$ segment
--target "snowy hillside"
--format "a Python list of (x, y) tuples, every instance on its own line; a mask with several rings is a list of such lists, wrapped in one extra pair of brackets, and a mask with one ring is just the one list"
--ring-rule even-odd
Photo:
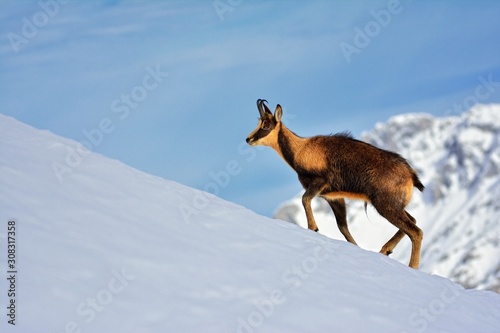
[[(412, 114), (393, 117), (386, 124), (378, 124), (372, 132), (365, 133), (362, 139), (377, 146), (398, 152), (408, 159), (413, 167), (417, 170), (426, 189), (423, 195), (415, 189), (413, 199), (408, 209), (424, 231), (424, 237), (420, 267), (422, 271), (447, 277), (469, 288), (491, 289), (500, 293), (500, 105), (479, 105), (461, 115), (437, 118), (427, 114)], [(377, 251), (394, 233), (394, 228), (372, 208), (368, 210), (368, 219), (359, 202), (350, 202), (348, 222), (354, 238), (361, 247)], [(338, 232), (332, 212), (325, 202), (317, 200), (315, 209), (320, 232), (331, 237), (344, 240), (343, 236)], [(274, 216), (307, 226), (299, 195), (279, 208)], [(406, 263), (409, 257), (411, 245), (406, 236), (391, 256), (396, 259)]]
[[(262, 217), (244, 208), (179, 184), (142, 173), (121, 163), (87, 151), (75, 142), (33, 128), (0, 114), (0, 271), (10, 279), (0, 283), (1, 332), (47, 333), (52, 332), (163, 332), (429, 332), (497, 332), (500, 325), (500, 295), (491, 292), (468, 290), (446, 279), (411, 269), (389, 258), (324, 236), (285, 222)], [(16, 243), (8, 263), (7, 240), (12, 244)], [(9, 226), (15, 233), (7, 237)]]

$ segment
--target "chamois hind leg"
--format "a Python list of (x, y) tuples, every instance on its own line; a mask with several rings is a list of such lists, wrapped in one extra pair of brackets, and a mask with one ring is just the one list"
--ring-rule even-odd
[[(394, 236), (381, 248), (380, 253), (381, 253), (388, 256), (388, 255), (392, 254), (394, 249), (402, 239), (403, 238), (405, 234), (402, 230), (398, 230)], [(416, 224), (416, 220), (407, 212), (405, 210), (405, 212), (407, 216), (412, 222), (412, 223)]]
[[(410, 261), (409, 266), (415, 269), (418, 269), (420, 257), (421, 241), (422, 243), (423, 234), (422, 230), (416, 226), (414, 218), (410, 218), (409, 214), (403, 208), (399, 209), (392, 207), (386, 207), (382, 206), (374, 205), (378, 212), (401, 231), (409, 237), (412, 243), (412, 248)], [(393, 239), (393, 243), (399, 242), (400, 239), (398, 239), (400, 235), (398, 231), (389, 242)]]
[(340, 231), (343, 234), (347, 241), (357, 246), (357, 244), (349, 232), (346, 217), (346, 207), (344, 199), (339, 199), (335, 200), (327, 200), (327, 201), (332, 209), (334, 214), (336, 218), (337, 224)]

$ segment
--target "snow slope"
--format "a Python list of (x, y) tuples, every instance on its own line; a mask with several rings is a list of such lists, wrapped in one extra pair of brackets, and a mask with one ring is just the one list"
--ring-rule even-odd
[[(427, 114), (409, 114), (393, 117), (386, 123), (377, 124), (374, 130), (363, 135), (363, 140), (380, 147), (398, 152), (408, 159), (413, 167), (417, 170), (426, 189), (422, 195), (416, 189), (408, 211), (413, 215), (424, 232), (420, 270), (449, 278), (468, 288), (492, 289), (500, 293), (500, 191), (500, 105), (478, 105), (462, 115), (437, 118)], [(368, 208), (368, 219), (360, 202), (350, 202), (348, 222), (354, 238), (361, 247), (377, 251), (394, 234), (395, 229), (372, 208)], [(337, 228), (334, 217), (329, 206), (324, 201), (316, 201), (315, 208), (320, 232), (331, 237), (344, 240)], [(281, 206), (274, 216), (307, 226), (299, 195)], [(391, 256), (402, 262), (408, 262), (411, 244), (406, 236)]]
[[(242, 207), (173, 182), (148, 175), (116, 161), (86, 151), (75, 142), (30, 127), (0, 114), (0, 272), (8, 274), (6, 237), (9, 220), (16, 223), (16, 273), (14, 286), (0, 283), (0, 332), (60, 333), (64, 332), (328, 332), (497, 332), (500, 325), (500, 296), (492, 292), (468, 290), (446, 279), (411, 269), (389, 258), (309, 231), (292, 224), (260, 216)], [(7, 302), (15, 301), (15, 327), (7, 323)], [(7, 288), (15, 288), (15, 298), (7, 297)]]

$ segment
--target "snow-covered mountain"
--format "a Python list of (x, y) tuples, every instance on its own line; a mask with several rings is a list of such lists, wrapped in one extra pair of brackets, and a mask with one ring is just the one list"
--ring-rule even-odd
[[(407, 114), (393, 117), (386, 123), (378, 123), (374, 130), (363, 134), (362, 139), (379, 147), (398, 152), (409, 160), (411, 165), (417, 170), (426, 189), (423, 194), (415, 190), (412, 202), (408, 209), (424, 232), (420, 270), (449, 278), (469, 288), (491, 289), (500, 293), (500, 105), (477, 105), (464, 114), (437, 118), (427, 114)], [(350, 202), (348, 222), (354, 238), (361, 247), (377, 251), (394, 233), (395, 229), (372, 208), (368, 210), (368, 218), (359, 202)], [(334, 217), (327, 203), (318, 199), (315, 203), (315, 213), (321, 233), (337, 239), (344, 239), (337, 229)], [(275, 217), (297, 223), (303, 227), (307, 225), (299, 195), (280, 206), (276, 212)], [(399, 261), (408, 262), (411, 245), (406, 236), (391, 256)]]
[(244, 208), (213, 196), (133, 169), (121, 163), (87, 151), (77, 143), (30, 127), (0, 114), (0, 270), (5, 277), (0, 284), (1, 332), (135, 332), (239, 332), (497, 332), (500, 325), (500, 295), (489, 291), (468, 290), (444, 278), (417, 271), (386, 257), (304, 229), (289, 223), (260, 216)]

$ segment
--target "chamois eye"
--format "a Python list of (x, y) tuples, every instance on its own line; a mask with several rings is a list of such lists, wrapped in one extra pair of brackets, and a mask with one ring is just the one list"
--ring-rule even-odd
[(262, 129), (266, 130), (270, 130), (271, 129), (271, 125), (269, 121), (264, 121), (262, 125)]

